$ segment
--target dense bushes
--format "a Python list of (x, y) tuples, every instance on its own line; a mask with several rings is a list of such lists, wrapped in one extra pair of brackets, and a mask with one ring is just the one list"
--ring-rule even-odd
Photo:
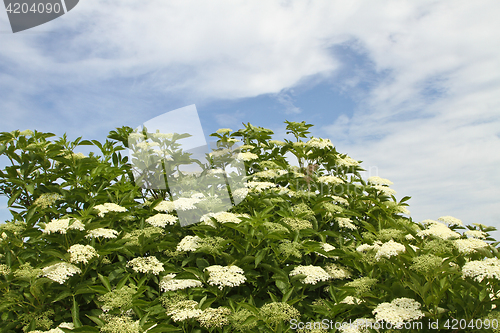
[[(0, 190), (8, 197), (13, 219), (1, 225), (0, 270), (0, 332), (60, 331), (73, 332), (284, 332), (373, 331), (378, 327), (396, 327), (397, 331), (422, 330), (478, 331), (479, 327), (498, 327), (497, 296), (500, 290), (500, 265), (496, 243), (488, 234), (493, 228), (478, 224), (463, 227), (460, 220), (449, 216), (415, 223), (409, 216), (405, 197), (397, 203), (390, 181), (376, 176), (362, 180), (360, 163), (337, 151), (329, 140), (308, 137), (310, 124), (285, 122), (295, 141), (271, 140), (272, 131), (249, 125), (236, 132), (224, 128), (213, 134), (218, 140), (218, 150), (211, 153), (201, 173), (179, 173), (179, 166), (192, 162), (190, 155), (181, 151), (178, 142), (185, 136), (157, 133), (134, 133), (128, 126), (112, 131), (104, 144), (79, 139), (69, 143), (66, 136), (54, 141), (47, 140), (54, 134), (26, 131), (0, 134), (0, 153), (12, 163), (0, 173)], [(78, 145), (95, 145), (102, 156), (73, 153)], [(179, 218), (200, 218), (192, 211), (203, 212), (200, 222), (182, 227)], [(121, 154), (125, 147), (134, 149), (134, 164)], [(298, 166), (291, 166), (285, 157), (286, 153), (296, 155)], [(357, 325), (338, 329), (341, 323), (357, 320)], [(236, 182), (238, 175), (249, 175), (245, 182)], [(152, 181), (165, 187), (147, 187)], [(227, 213), (228, 196), (233, 208)], [(204, 194), (194, 188), (207, 190)]]

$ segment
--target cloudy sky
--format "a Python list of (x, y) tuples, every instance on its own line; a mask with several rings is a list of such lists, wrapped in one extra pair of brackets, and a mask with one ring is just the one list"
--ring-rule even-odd
[[(219, 128), (240, 129), (243, 122), (272, 129), (279, 140), (285, 137), (284, 120), (313, 123), (312, 135), (331, 139), (339, 151), (363, 162), (367, 176), (376, 175), (393, 180), (398, 199), (408, 195), (412, 217), (415, 221), (449, 215), (462, 219), (466, 224), (479, 223), (500, 227), (500, 19), (500, 3), (495, 1), (219, 1), (85, 0), (80, 2), (73, 10), (55, 20), (31, 29), (13, 34), (5, 10), (0, 9), (0, 131), (35, 129), (60, 135), (67, 133), (70, 140), (79, 137), (104, 141), (109, 131), (122, 126), (135, 127), (168, 111), (195, 104), (206, 136)], [(1, 217), (8, 218), (8, 211), (3, 208)]]

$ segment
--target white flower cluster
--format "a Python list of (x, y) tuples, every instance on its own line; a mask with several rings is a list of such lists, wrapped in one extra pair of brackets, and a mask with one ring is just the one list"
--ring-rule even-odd
[(421, 222), (430, 226), (426, 229), (420, 231), (416, 234), (422, 238), (425, 236), (434, 236), (443, 239), (457, 238), (461, 236), (460, 234), (454, 231), (449, 228), (444, 224), (436, 221), (430, 220), (426, 220)]
[(192, 318), (196, 318), (204, 312), (198, 308), (198, 303), (193, 300), (184, 300), (186, 301), (181, 301), (176, 304), (167, 312), (167, 315), (171, 316), (175, 322), (179, 321), (183, 321)]
[(53, 205), (57, 200), (61, 200), (65, 198), (61, 195), (57, 193), (44, 193), (41, 195), (35, 200), (33, 204), (39, 206), (43, 208), (46, 208)]
[(288, 171), (286, 170), (273, 169), (271, 170), (266, 170), (255, 173), (252, 176), (255, 178), (262, 178), (273, 179), (281, 176), (288, 173)]
[(236, 156), (237, 159), (240, 160), (245, 161), (249, 161), (253, 160), (258, 159), (258, 155), (254, 154), (250, 152), (245, 152), (241, 153), (238, 153)]
[(43, 268), (42, 273), (43, 276), (61, 284), (63, 284), (67, 279), (75, 274), (81, 273), (81, 270), (77, 267), (71, 264), (64, 262), (62, 262)]
[(185, 251), (183, 252), (196, 251), (200, 246), (199, 242), (202, 239), (198, 236), (188, 236), (190, 235), (186, 236), (181, 240), (177, 246), (177, 251)]
[(356, 251), (364, 253), (371, 250), (376, 250), (377, 252), (380, 248), (382, 244), (380, 241), (378, 241), (373, 244), (375, 245), (363, 244), (361, 245), (356, 248)]
[(224, 148), (226, 149), (221, 149), (215, 150), (210, 153), (209, 154), (210, 157), (218, 157), (223, 156), (232, 152), (232, 150), (230, 149)]
[(336, 204), (337, 203), (344, 205), (348, 205), (349, 203), (347, 199), (337, 196), (333, 195), (329, 195), (333, 200)]
[[(72, 229), (73, 230), (78, 230), (82, 231), (86, 229), (85, 228), (82, 222), (76, 219), (70, 218), (65, 218), (63, 219), (55, 219), (45, 225), (44, 231), (42, 232), (47, 234), (54, 233), (58, 232), (62, 234), (66, 234), (68, 230)], [(71, 225), (69, 224), (73, 221)]]
[(175, 210), (175, 205), (173, 201), (164, 200), (154, 207), (154, 210), (159, 211), (171, 212)]
[(95, 238), (100, 237), (106, 238), (109, 239), (113, 238), (117, 238), (118, 233), (119, 232), (113, 229), (100, 228), (96, 228), (98, 229), (89, 230), (87, 233), (86, 238), (95, 237)]
[(346, 155), (346, 156), (342, 158), (338, 158), (335, 162), (338, 166), (347, 167), (358, 166), (359, 164), (359, 162)]
[(95, 257), (99, 257), (99, 255), (95, 249), (93, 247), (89, 245), (76, 244), (71, 246), (68, 250), (70, 254), (70, 262), (75, 263), (82, 263), (87, 264), (89, 260)]
[(94, 205), (94, 209), (96, 209), (100, 212), (97, 214), (101, 217), (104, 217), (104, 213), (105, 214), (109, 212), (125, 212), (127, 211), (126, 208), (125, 208), (113, 203), (107, 203), (95, 206)]
[(217, 285), (220, 290), (227, 286), (232, 287), (238, 286), (246, 281), (246, 277), (243, 275), (244, 271), (236, 265), (228, 266), (212, 265), (204, 269), (209, 272), (209, 276), (208, 283), (211, 285)]
[(463, 225), (462, 221), (454, 217), (450, 216), (443, 216), (439, 218), (438, 219), (438, 220), (445, 223), (449, 225), (452, 225), (463, 226)]
[(252, 181), (245, 183), (245, 186), (257, 192), (260, 192), (266, 189), (276, 187), (276, 184), (271, 182), (257, 182)]
[(356, 297), (351, 296), (347, 296), (339, 303), (342, 303), (352, 305), (357, 305), (363, 303), (363, 300), (360, 299)]
[(278, 140), (269, 140), (271, 141), (267, 141), (271, 144), (277, 145), (280, 146), (284, 146), (286, 143), (282, 141)]
[(383, 244), (382, 245), (378, 250), (375, 256), (376, 259), (379, 260), (384, 257), (389, 258), (393, 256), (397, 256), (399, 253), (407, 251), (404, 245), (394, 241), (391, 238), (391, 240)]
[(318, 177), (318, 181), (325, 184), (340, 184), (344, 182), (343, 180), (337, 177), (328, 175), (326, 176), (324, 176)]
[(476, 252), (477, 249), (484, 248), (489, 246), (489, 244), (479, 239), (476, 239), (473, 238), (469, 239), (458, 239), (454, 241), (454, 245), (456, 246), (460, 253), (465, 254), (470, 254), (474, 252)]
[(291, 276), (300, 275), (302, 274), (307, 276), (301, 280), (302, 283), (316, 285), (317, 282), (324, 281), (331, 279), (331, 277), (322, 267), (310, 265), (307, 266), (299, 265), (292, 270), (289, 274)]
[(380, 191), (385, 195), (389, 196), (391, 195), (395, 195), (397, 192), (394, 190), (386, 186), (380, 185), (373, 185), (375, 186), (371, 186), (379, 191)]
[(173, 201), (170, 201), (166, 200), (159, 203), (154, 209), (154, 210), (159, 211), (163, 211), (168, 213), (173, 211), (175, 210), (179, 210), (183, 211), (195, 209), (198, 208), (194, 205), (198, 203), (202, 200), (198, 197), (192, 197), (190, 198), (179, 198)]
[(200, 281), (192, 279), (175, 279), (176, 274), (171, 273), (165, 276), (160, 282), (160, 287), (162, 291), (174, 291), (179, 290), (196, 287), (201, 287), (202, 283)]
[(486, 239), (487, 235), (488, 234), (480, 230), (469, 230), (464, 233), (465, 235), (473, 238), (482, 239)]
[(329, 147), (333, 148), (334, 146), (330, 140), (328, 139), (317, 138), (313, 138), (307, 142), (306, 145), (310, 147), (321, 148), (319, 149), (331, 148)]
[(216, 133), (221, 134), (223, 134), (228, 133), (233, 131), (232, 129), (226, 128), (222, 128), (218, 130), (217, 129)]
[[(327, 243), (321, 243), (321, 247), (325, 252), (329, 252), (330, 251), (335, 250), (335, 247)], [(314, 252), (318, 255), (325, 258), (328, 257), (320, 253), (316, 252)], [(333, 258), (335, 259), (339, 258), (337, 257)]]
[(393, 182), (389, 181), (391, 180), (386, 179), (376, 176), (372, 176), (367, 179), (368, 183), (372, 184), (373, 185), (393, 185)]
[(216, 213), (212, 216), (220, 223), (226, 223), (230, 222), (235, 223), (239, 223), (241, 222), (240, 218), (236, 214), (228, 212), (220, 212)]
[(380, 304), (373, 310), (373, 315), (374, 313), (376, 321), (384, 321), (393, 324), (395, 328), (399, 329), (403, 326), (405, 321), (417, 320), (425, 316), (423, 312), (419, 310), (421, 306), (420, 303), (412, 299), (403, 297), (395, 299), (390, 303), (385, 302)]
[(141, 257), (133, 259), (127, 263), (127, 267), (131, 267), (135, 272), (150, 273), (157, 275), (164, 270), (163, 265), (155, 256), (151, 256), (143, 258)]
[(470, 277), (475, 279), (476, 281), (481, 282), (485, 279), (495, 279), (500, 280), (500, 259), (496, 258), (488, 258), (484, 260), (480, 261), (472, 261), (468, 262), (464, 265), (462, 269), (462, 273), (463, 277)]
[(330, 264), (325, 267), (325, 271), (328, 273), (331, 278), (336, 279), (344, 279), (352, 277), (350, 272), (347, 268), (340, 266), (342, 265), (332, 264), (334, 263)]
[(171, 225), (175, 224), (178, 220), (178, 219), (175, 215), (159, 213), (146, 219), (146, 222), (155, 227), (159, 227), (163, 228), (167, 225)]
[(248, 195), (249, 191), (248, 189), (244, 188), (238, 188), (232, 192), (233, 197), (243, 200)]
[(353, 224), (351, 219), (347, 218), (338, 217), (334, 220), (336, 220), (340, 228), (346, 228), (352, 230), (356, 230), (357, 228), (357, 226)]

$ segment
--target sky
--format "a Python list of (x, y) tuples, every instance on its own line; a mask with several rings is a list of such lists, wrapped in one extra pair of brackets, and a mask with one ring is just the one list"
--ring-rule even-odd
[[(500, 228), (500, 19), (500, 3), (496, 1), (320, 1), (180, 1), (84, 0), (68, 13), (48, 23), (13, 34), (5, 10), (0, 7), (0, 132), (28, 129), (67, 135), (71, 141), (79, 137), (104, 141), (110, 130), (124, 126), (136, 127), (167, 112), (195, 104), (206, 137), (220, 128), (241, 129), (245, 123), (272, 129), (277, 140), (285, 139), (285, 120), (311, 123), (312, 136), (331, 139), (338, 151), (363, 162), (366, 177), (378, 176), (392, 180), (398, 199), (411, 195), (409, 210), (415, 222), (449, 215), (460, 219), (466, 224), (479, 223)], [(5, 197), (0, 203), (0, 219), (10, 218)]]

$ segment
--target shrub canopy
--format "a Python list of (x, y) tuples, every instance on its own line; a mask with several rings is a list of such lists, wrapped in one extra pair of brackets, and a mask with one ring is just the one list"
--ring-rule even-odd
[[(361, 162), (337, 151), (329, 140), (309, 137), (311, 124), (286, 121), (286, 131), (296, 139), (282, 141), (272, 140), (273, 131), (248, 124), (239, 130), (222, 129), (211, 135), (217, 138), (217, 150), (207, 155), (206, 163), (193, 159), (178, 143), (189, 134), (135, 132), (127, 126), (111, 131), (105, 143), (78, 139), (70, 143), (65, 135), (57, 140), (48, 140), (55, 134), (27, 131), (0, 132), (0, 154), (11, 162), (0, 173), (0, 193), (8, 197), (13, 219), (0, 226), (0, 332), (333, 332), (406, 331), (476, 331), (483, 329), (498, 331), (499, 321), (500, 264), (496, 241), (488, 235), (495, 229), (478, 223), (466, 226), (457, 218), (446, 216), (417, 223), (409, 217), (407, 197), (397, 201), (389, 180), (375, 176), (363, 180)], [(75, 153), (75, 147), (91, 144), (100, 150), (100, 155)], [(196, 162), (201, 172), (184, 172), (181, 166)], [(299, 165), (292, 166), (285, 155), (294, 155)], [(123, 153), (127, 147), (133, 151), (131, 159)], [(181, 226), (180, 215), (191, 223)], [(357, 323), (341, 327), (344, 322)]]

